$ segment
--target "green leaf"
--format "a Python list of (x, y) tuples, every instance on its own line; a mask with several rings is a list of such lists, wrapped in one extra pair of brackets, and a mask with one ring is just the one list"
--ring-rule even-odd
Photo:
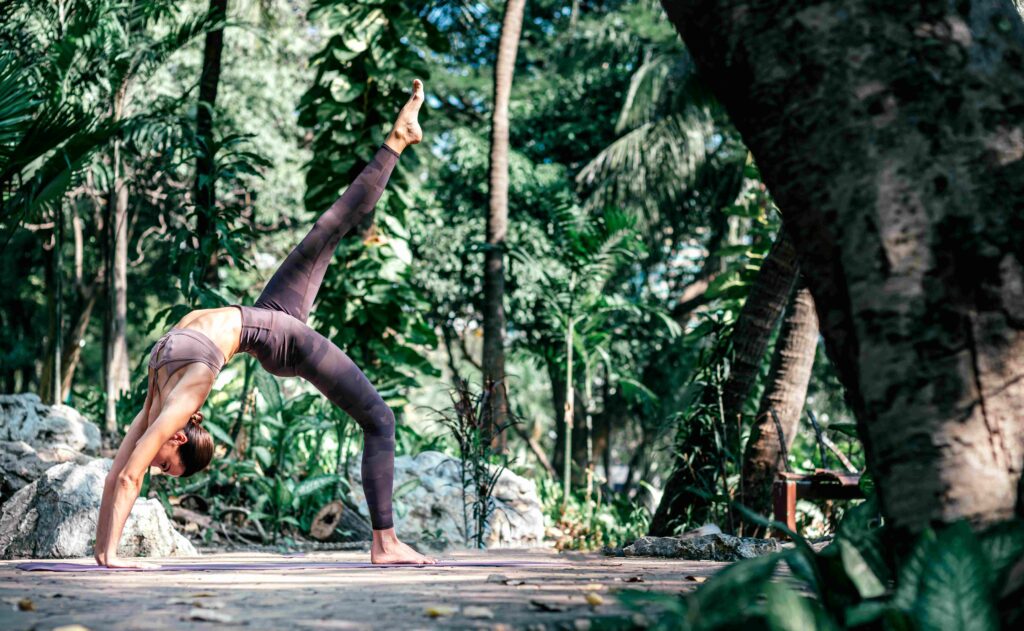
[(738, 562), (713, 577), (693, 594), (688, 613), (691, 624), (698, 625), (704, 628), (712, 628), (741, 622), (753, 613), (752, 609), (756, 604), (767, 583), (772, 576), (778, 563), (784, 559), (788, 553), (767, 555)]
[(835, 624), (822, 609), (816, 601), (799, 595), (794, 590), (782, 583), (769, 583), (765, 589), (766, 602), (765, 607), (765, 616), (770, 627), (775, 631), (811, 631), (837, 629)]
[(982, 548), (967, 522), (961, 521), (941, 533), (935, 546), (933, 556), (928, 560), (919, 595), (913, 613), (920, 628), (939, 631), (971, 629), (977, 631), (995, 631), (1000, 627), (989, 585), (989, 567)]
[(299, 484), (296, 488), (294, 493), (297, 498), (302, 498), (324, 488), (330, 487), (338, 482), (342, 478), (334, 474), (328, 474), (326, 475), (316, 476), (308, 478)]
[(1024, 557), (1024, 523), (1020, 520), (1013, 520), (992, 526), (979, 536), (980, 544), (991, 569), (992, 587), (996, 588), (1001, 587), (1007, 573), (1013, 565)]
[(279, 385), (272, 375), (263, 370), (255, 369), (253, 373), (255, 385), (265, 400), (270, 411), (274, 414), (283, 408), (283, 401), (280, 392)]
[(260, 446), (252, 447), (252, 454), (256, 457), (260, 464), (265, 470), (269, 468), (273, 462), (273, 458), (270, 452), (266, 447)]
[(883, 595), (886, 590), (884, 585), (859, 550), (849, 541), (845, 539), (838, 539), (838, 544), (844, 568), (847, 574), (856, 587), (861, 597), (867, 599), (873, 598)]
[(913, 550), (900, 567), (897, 575), (896, 588), (892, 603), (895, 608), (905, 611), (910, 611), (917, 599), (927, 560), (931, 557), (933, 548), (937, 539), (934, 531), (929, 529), (923, 532)]

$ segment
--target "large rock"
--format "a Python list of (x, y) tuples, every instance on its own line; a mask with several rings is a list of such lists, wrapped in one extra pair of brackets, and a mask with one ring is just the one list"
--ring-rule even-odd
[(720, 561), (732, 562), (777, 552), (783, 549), (777, 540), (733, 536), (720, 533), (700, 536), (682, 537), (642, 537), (623, 549), (624, 556), (644, 556), (674, 558), (689, 560)]
[[(451, 544), (466, 544), (466, 529), (463, 516), (464, 499), (460, 480), (460, 461), (437, 451), (427, 451), (414, 456), (402, 456), (395, 459), (395, 526), (400, 537), (430, 541), (438, 539), (438, 533), (443, 533)], [(496, 507), (490, 516), (485, 534), (485, 542), (488, 547), (526, 547), (543, 545), (544, 529), (544, 518), (535, 483), (505, 469), (498, 478), (492, 496)], [(359, 459), (354, 457), (349, 473), (353, 483), (353, 498), (363, 515), (367, 511), (362, 488)], [(472, 522), (471, 503), (474, 499), (470, 494), (466, 510)]]
[[(95, 533), (105, 479), (112, 463), (110, 459), (96, 459), (84, 465), (70, 462), (52, 466), (39, 479), (20, 490), (4, 505), (0, 519), (0, 558), (67, 558), (92, 556)], [(118, 551), (119, 556), (190, 556), (198, 554), (190, 542), (174, 530), (160, 502), (154, 499), (140, 500), (136, 502), (125, 526)]]
[(15, 493), (43, 475), (45, 471), (56, 464), (71, 461), (84, 464), (90, 461), (89, 457), (63, 446), (38, 451), (27, 443), (20, 441), (0, 441), (0, 506)]
[(97, 426), (89, 421), (73, 408), (61, 404), (50, 406), (44, 405), (35, 393), (12, 395), (0, 395), (0, 441), (23, 441), (38, 450), (48, 449), (63, 446), (75, 451), (96, 455), (100, 448), (100, 432)]

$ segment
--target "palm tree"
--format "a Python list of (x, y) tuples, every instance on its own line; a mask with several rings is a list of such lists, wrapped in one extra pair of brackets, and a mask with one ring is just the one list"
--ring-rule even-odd
[(492, 412), (490, 416), (496, 427), (504, 426), (507, 416), (507, 390), (505, 382), (505, 359), (504, 350), (505, 328), (504, 297), (505, 276), (504, 267), (505, 241), (508, 223), (509, 155), (509, 104), (516, 58), (522, 28), (525, 0), (508, 0), (505, 8), (495, 65), (494, 82), (494, 103), (492, 115), (489, 178), (489, 204), (487, 217), (484, 277), (484, 297), (483, 320), (484, 338), (482, 362), (485, 384), (498, 384), (491, 399)]

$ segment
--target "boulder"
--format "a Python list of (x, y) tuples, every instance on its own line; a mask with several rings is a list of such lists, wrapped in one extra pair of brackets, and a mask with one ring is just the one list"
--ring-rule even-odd
[[(95, 533), (105, 479), (112, 463), (110, 459), (96, 459), (84, 464), (69, 462), (50, 467), (40, 478), (18, 491), (3, 507), (0, 517), (0, 558), (67, 558), (92, 556)], [(173, 528), (160, 502), (154, 499), (141, 499), (136, 501), (123, 532), (118, 552), (119, 556), (190, 556), (198, 554), (192, 544)]]
[(24, 441), (0, 441), (0, 505), (7, 501), (14, 493), (42, 476), (45, 471), (56, 464), (69, 461), (85, 464), (90, 458), (63, 446), (38, 451)]
[(60, 404), (52, 406), (45, 405), (35, 393), (12, 395), (0, 395), (0, 441), (23, 441), (37, 450), (65, 447), (78, 452), (96, 455), (100, 449), (101, 439), (99, 428), (71, 407)]
[(687, 560), (720, 561), (732, 562), (782, 551), (782, 546), (777, 540), (740, 537), (720, 533), (707, 535), (680, 537), (641, 537), (632, 544), (622, 549), (625, 556), (641, 556), (675, 558)]
[[(401, 537), (433, 543), (468, 544), (464, 519), (464, 502), (461, 484), (460, 460), (435, 451), (427, 451), (414, 456), (402, 456), (395, 459), (394, 497), (396, 530)], [(505, 469), (498, 477), (492, 497), (495, 509), (489, 517), (484, 539), (488, 547), (528, 547), (544, 545), (544, 518), (535, 483)], [(352, 484), (353, 500), (363, 514), (367, 513), (360, 472), (359, 457), (353, 459), (349, 474)], [(472, 535), (472, 494), (467, 491), (466, 509), (470, 522), (470, 535)], [(437, 541), (446, 534), (448, 541)]]

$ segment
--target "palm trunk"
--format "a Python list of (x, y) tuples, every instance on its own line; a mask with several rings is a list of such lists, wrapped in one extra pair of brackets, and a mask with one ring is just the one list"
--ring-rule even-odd
[(492, 411), (490, 417), (495, 426), (505, 425), (508, 411), (504, 348), (505, 325), (504, 300), (504, 254), (508, 220), (509, 158), (509, 101), (526, 0), (508, 0), (504, 14), (495, 67), (494, 84), (494, 106), (492, 121), (489, 175), (489, 203), (486, 233), (487, 246), (485, 256), (483, 326), (484, 330), (483, 363), (485, 383), (498, 384), (491, 399)]
[[(798, 428), (813, 367), (819, 333), (817, 317), (810, 291), (804, 287), (793, 293), (775, 348), (767, 384), (744, 454), (740, 502), (763, 516), (771, 511), (771, 485), (782, 464), (780, 460), (782, 441), (779, 436), (771, 412), (779, 419), (786, 447), (785, 453), (790, 452)], [(753, 529), (755, 535), (759, 534), (757, 525), (749, 524), (747, 530)]]
[[(792, 243), (783, 228), (765, 260), (737, 319), (732, 332), (733, 357), (729, 375), (722, 387), (721, 402), (725, 424), (722, 448), (718, 447), (713, 428), (701, 423), (689, 423), (680, 430), (674, 467), (649, 530), (652, 536), (668, 536), (688, 522), (702, 523), (711, 518), (712, 503), (706, 494), (719, 492), (723, 448), (738, 455), (739, 411), (752, 386), (772, 332), (782, 313), (794, 285), (798, 270)], [(709, 388), (703, 396), (717, 398), (718, 393)]]
[(763, 178), (785, 216), (818, 310), (827, 348), (854, 412), (887, 523), (897, 532), (912, 533), (965, 518), (977, 527), (1012, 517), (1017, 506), (1024, 455), (1024, 426), (1018, 419), (1024, 404), (1024, 274), (1019, 235), (1024, 234), (1024, 72), (1024, 22), (1012, 4), (996, 0), (926, 3), (889, 3), (882, 12), (874, 1), (847, 0), (838, 15), (835, 4), (763, 0), (662, 0), (668, 15), (683, 37), (708, 87), (718, 97), (758, 162)]
[(728, 378), (723, 387), (723, 403), (726, 426), (726, 444), (731, 449), (737, 446), (742, 425), (741, 420), (742, 409), (757, 378), (771, 335), (780, 319), (794, 287), (798, 273), (795, 250), (787, 232), (783, 228), (764, 262), (737, 319), (732, 335), (733, 355)]
[[(218, 90), (221, 71), (224, 29), (220, 28), (206, 33), (202, 68), (199, 87), (199, 104), (196, 116), (196, 134), (199, 147), (196, 163), (196, 179), (194, 188), (195, 200), (198, 213), (197, 220), (197, 232), (201, 246), (210, 235), (211, 229), (211, 218), (215, 212), (216, 201), (215, 178), (215, 165), (213, 153), (213, 114)], [(200, 276), (206, 283), (216, 286), (218, 279), (216, 271), (217, 253), (214, 248), (205, 264), (205, 268)], [(214, 20), (222, 21), (226, 18), (227, 0), (210, 0), (209, 13)]]

